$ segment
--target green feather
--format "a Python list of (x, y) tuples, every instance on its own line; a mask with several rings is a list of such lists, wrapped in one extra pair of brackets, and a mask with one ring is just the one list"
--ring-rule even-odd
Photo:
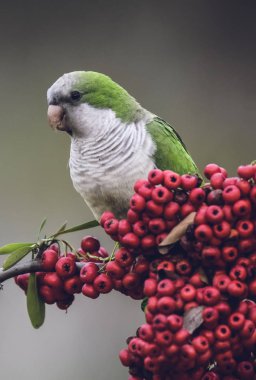
[(134, 98), (123, 88), (106, 75), (91, 71), (87, 71), (83, 72), (80, 72), (74, 87), (74, 89), (80, 91), (83, 95), (81, 101), (89, 104), (97, 108), (104, 109), (112, 109), (123, 122), (133, 122), (141, 119), (144, 114), (144, 110)]
[(146, 127), (156, 145), (156, 150), (154, 158), (156, 165), (159, 169), (165, 170), (169, 169), (174, 171), (180, 174), (191, 173), (200, 173), (197, 167), (189, 153), (181, 138), (175, 130), (167, 123), (159, 117), (155, 117), (152, 121), (147, 124)]

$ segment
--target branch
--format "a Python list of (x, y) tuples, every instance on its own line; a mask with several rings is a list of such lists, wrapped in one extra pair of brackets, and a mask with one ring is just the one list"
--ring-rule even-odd
[[(10, 269), (4, 271), (3, 268), (0, 268), (0, 284), (7, 280), (16, 276), (20, 274), (30, 273), (41, 272), (49, 272), (52, 270), (47, 270), (43, 268), (42, 264), (42, 260), (34, 259), (10, 268)], [(77, 268), (80, 272), (82, 265), (83, 267), (84, 263), (78, 263), (80, 262), (76, 263)]]
[(14, 266), (7, 270), (3, 270), (3, 268), (0, 268), (0, 283), (1, 283), (7, 280), (20, 274), (31, 273), (32, 273), (40, 271), (48, 272), (42, 268), (42, 262), (38, 260), (30, 260), (30, 261)]

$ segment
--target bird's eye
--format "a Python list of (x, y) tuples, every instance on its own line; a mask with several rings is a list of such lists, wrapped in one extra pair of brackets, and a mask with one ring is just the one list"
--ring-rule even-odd
[(71, 99), (74, 101), (77, 101), (81, 99), (82, 94), (78, 91), (72, 91), (70, 97), (71, 95)]

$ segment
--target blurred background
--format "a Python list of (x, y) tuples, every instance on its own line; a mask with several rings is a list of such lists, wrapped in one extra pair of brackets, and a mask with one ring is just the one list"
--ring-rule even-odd
[[(125, 1), (117, 0), (61, 0), (27, 1), (11, 0), (0, 4), (0, 103), (1, 121), (0, 156), (1, 194), (0, 243), (35, 240), (42, 218), (47, 217), (46, 233), (53, 233), (66, 219), (70, 226), (92, 219), (92, 215), (72, 186), (67, 165), (69, 154), (69, 137), (62, 133), (55, 133), (48, 127), (46, 117), (46, 90), (63, 73), (76, 70), (92, 70), (106, 73), (122, 85), (147, 108), (170, 122), (182, 137), (200, 168), (212, 161), (224, 166), (231, 175), (235, 173), (237, 165), (248, 163), (255, 159), (256, 121), (255, 103), (256, 87), (255, 77), (256, 54), (255, 44), (256, 32), (256, 5), (254, 1), (172, 0), (168, 1), (134, 0)], [(37, 331), (32, 328), (26, 313), (26, 302), (22, 291), (9, 279), (0, 293), (1, 320), (0, 353), (1, 378), (7, 380), (18, 378), (22, 380), (66, 380), (72, 378), (79, 380), (119, 380), (127, 378), (127, 371), (119, 364), (118, 351), (125, 346), (125, 338), (134, 333), (143, 320), (140, 303), (113, 292), (94, 301), (78, 296), (67, 314), (53, 306), (47, 306), (45, 325)], [(102, 243), (110, 250), (113, 243), (97, 228), (88, 232), (99, 237)], [(78, 248), (84, 233), (80, 232), (67, 237), (69, 241)]]

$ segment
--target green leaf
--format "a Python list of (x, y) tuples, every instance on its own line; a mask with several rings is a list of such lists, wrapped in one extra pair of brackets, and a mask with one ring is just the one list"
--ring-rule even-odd
[(11, 253), (15, 251), (20, 248), (27, 247), (33, 245), (33, 243), (27, 243), (24, 242), (20, 243), (12, 243), (5, 245), (1, 247), (0, 248), (0, 255), (10, 254)]
[(41, 224), (39, 230), (38, 235), (39, 237), (46, 223), (47, 219), (46, 217), (45, 220), (44, 218)]
[(3, 270), (6, 270), (10, 268), (18, 262), (30, 252), (32, 251), (35, 246), (35, 244), (31, 244), (33, 245), (27, 245), (19, 248), (9, 255), (5, 260), (3, 264)]
[(52, 235), (53, 238), (56, 237), (64, 231), (65, 231), (66, 225), (67, 227), (67, 222), (65, 222), (57, 231), (56, 233)]
[(91, 228), (92, 228), (100, 225), (99, 224), (96, 220), (92, 220), (94, 221), (87, 222), (77, 226), (62, 231), (57, 233), (51, 237), (56, 237), (61, 234), (71, 233), (72, 232), (79, 231)]
[(38, 328), (43, 324), (45, 317), (45, 304), (41, 299), (38, 294), (36, 275), (35, 273), (31, 273), (29, 277), (27, 293), (27, 309), (30, 319), (31, 322), (34, 328)]
[(144, 298), (141, 304), (141, 308), (144, 313), (145, 311), (145, 309), (147, 305), (148, 301), (148, 297)]

